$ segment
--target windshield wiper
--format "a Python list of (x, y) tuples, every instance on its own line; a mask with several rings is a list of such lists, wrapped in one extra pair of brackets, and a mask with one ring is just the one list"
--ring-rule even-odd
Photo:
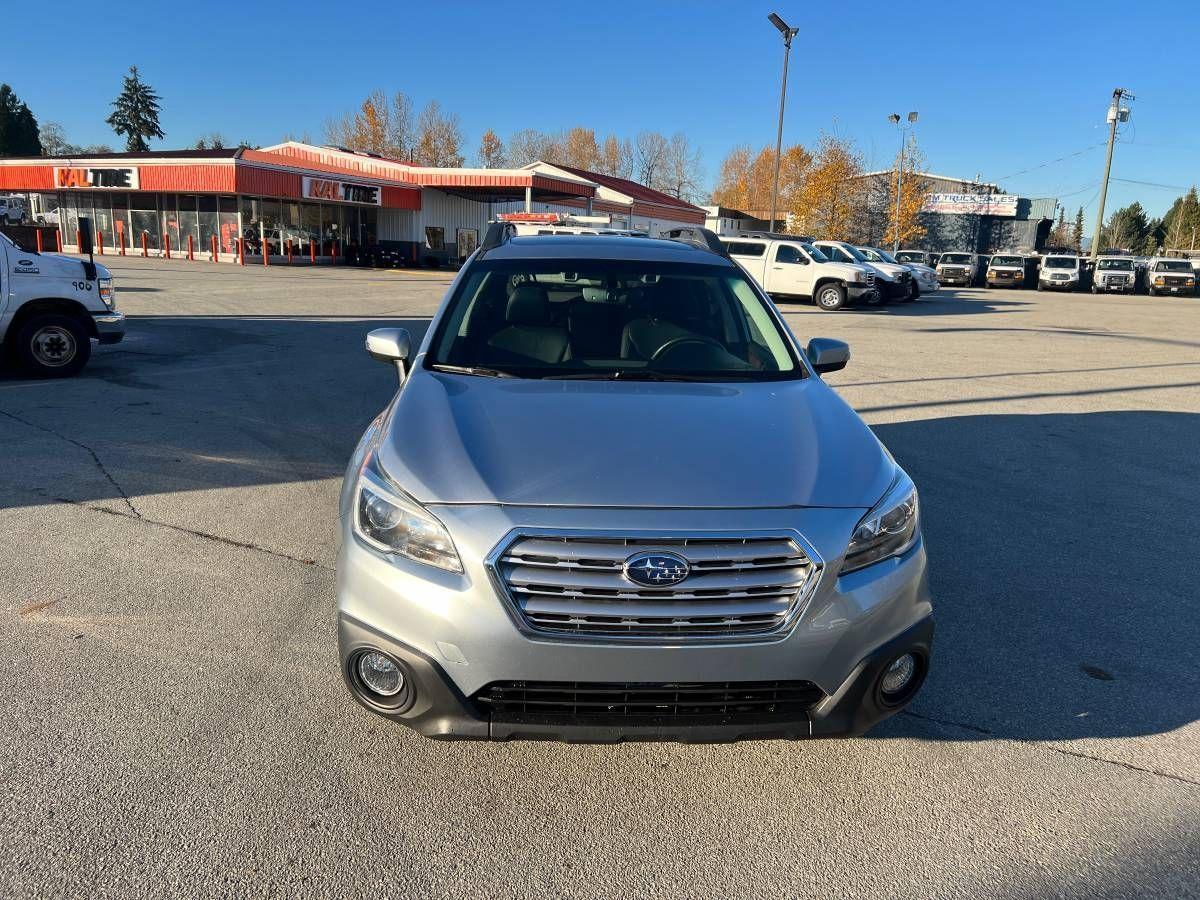
[(432, 364), (429, 368), (433, 370), (449, 373), (501, 378), (518, 378), (514, 373), (498, 369), (474, 366), (461, 366), (446, 364)]

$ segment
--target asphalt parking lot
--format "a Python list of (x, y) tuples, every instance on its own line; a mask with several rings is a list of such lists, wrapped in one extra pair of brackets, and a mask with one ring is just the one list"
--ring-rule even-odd
[(933, 675), (912, 709), (860, 740), (711, 746), (434, 743), (373, 717), (351, 702), (338, 678), (333, 614), (338, 484), (354, 443), (394, 389), (394, 374), (361, 351), (365, 331), (399, 319), (420, 335), (450, 279), (446, 273), (275, 270), (129, 259), (112, 263), (131, 331), (125, 344), (98, 349), (81, 379), (42, 383), (0, 375), (0, 638), (9, 649), (1, 674), (0, 894), (8, 897), (310, 895), (1047, 897), (1200, 896), (1200, 614), (1200, 299), (966, 290), (883, 310), (824, 314), (808, 306), (784, 306), (796, 334), (847, 339), (855, 358), (831, 378), (920, 485), (938, 623)]

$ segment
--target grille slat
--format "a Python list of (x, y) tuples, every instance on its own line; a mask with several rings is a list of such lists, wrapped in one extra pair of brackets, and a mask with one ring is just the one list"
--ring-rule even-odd
[[(533, 631), (577, 637), (595, 636), (631, 639), (706, 639), (775, 634), (786, 628), (814, 588), (821, 569), (793, 539), (782, 537), (722, 538), (624, 538), (557, 536), (519, 536), (500, 554), (495, 568), (508, 597), (527, 626)], [(653, 551), (669, 552), (687, 559), (692, 571), (680, 584), (663, 587), (639, 585), (624, 576), (624, 564), (632, 555)]]
[(668, 720), (678, 722), (687, 720), (742, 719), (753, 721), (800, 718), (824, 697), (823, 693), (812, 682), (794, 681), (688, 683), (527, 682), (516, 681), (489, 683), (473, 698), (487, 709), (493, 718), (506, 721), (523, 719), (589, 721)]

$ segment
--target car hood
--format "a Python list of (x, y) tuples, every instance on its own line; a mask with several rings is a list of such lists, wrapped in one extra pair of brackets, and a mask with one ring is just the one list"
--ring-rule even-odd
[(894, 465), (874, 434), (842, 400), (816, 376), (796, 381), (722, 384), (519, 380), (444, 374), (418, 368), (400, 395), (376, 454), (381, 467), (399, 486), (423, 503), (464, 503), (647, 508), (870, 507), (883, 495), (893, 479)]
[(893, 280), (903, 275), (911, 274), (911, 270), (906, 265), (894, 264), (882, 262), (872, 262), (871, 265), (880, 270), (886, 272)]
[(929, 276), (935, 276), (936, 274), (935, 270), (927, 265), (915, 263), (904, 264), (915, 273), (920, 275)]
[(822, 273), (827, 273), (841, 277), (849, 281), (856, 274), (872, 271), (867, 267), (862, 265), (830, 261), (825, 263), (820, 263)]

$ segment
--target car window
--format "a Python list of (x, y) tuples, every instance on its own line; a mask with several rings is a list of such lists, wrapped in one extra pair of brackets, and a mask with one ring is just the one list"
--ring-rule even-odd
[(1023, 266), (1023, 260), (1021, 257), (1013, 256), (993, 256), (989, 265), (996, 266)]
[(448, 301), (425, 361), (425, 366), (493, 370), (523, 378), (571, 377), (632, 378), (658, 377), (716, 381), (789, 379), (807, 377), (768, 303), (738, 268), (731, 266), (602, 259), (485, 260), (472, 266)]
[(1192, 272), (1193, 268), (1191, 262), (1186, 260), (1163, 260), (1158, 263), (1155, 270), (1169, 272)]
[(748, 241), (742, 242), (729, 241), (725, 242), (727, 250), (732, 255), (736, 255), (752, 257), (761, 257), (765, 254), (766, 243)]
[(775, 260), (780, 263), (803, 264), (807, 264), (807, 261), (797, 247), (787, 244), (781, 244), (777, 246)]

